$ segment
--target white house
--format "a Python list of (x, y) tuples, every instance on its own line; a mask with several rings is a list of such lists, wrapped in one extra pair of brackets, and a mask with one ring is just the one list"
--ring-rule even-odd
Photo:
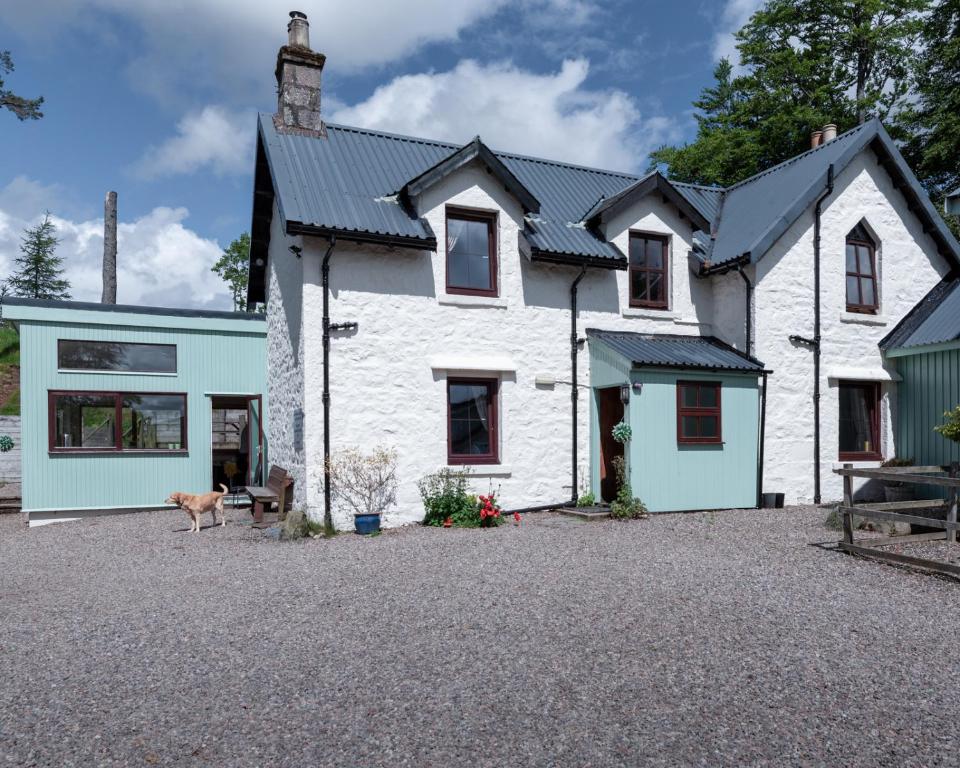
[[(785, 493), (787, 503), (836, 499), (842, 490), (832, 470), (841, 460), (870, 463), (895, 455), (895, 376), (877, 344), (933, 285), (960, 263), (959, 248), (878, 120), (837, 135), (829, 127), (820, 146), (728, 189), (674, 183), (658, 173), (639, 176), (492, 151), (478, 138), (463, 146), (323, 123), (319, 106), (323, 56), (309, 49), (306, 16), (291, 13), (290, 42), (278, 52), (278, 113), (259, 117), (248, 299), (268, 302), (270, 460), (294, 473), (296, 501), (316, 517), (323, 513), (322, 470), (326, 451), (383, 444), (398, 449), (401, 484), (397, 509), (387, 524), (421, 518), (417, 479), (444, 466), (470, 466), (478, 490), (499, 485), (505, 507), (524, 508), (566, 501), (588, 486), (609, 497), (609, 422), (628, 417), (633, 428), (629, 462), (634, 489), (655, 510), (756, 506), (759, 490)], [(334, 509), (338, 527), (352, 524)]]

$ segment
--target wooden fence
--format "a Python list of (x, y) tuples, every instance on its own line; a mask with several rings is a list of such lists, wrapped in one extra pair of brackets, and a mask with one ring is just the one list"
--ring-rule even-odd
[[(847, 552), (883, 561), (919, 567), (960, 577), (960, 565), (886, 551), (883, 547), (913, 541), (945, 541), (956, 545), (958, 525), (958, 493), (960, 489), (960, 462), (947, 466), (892, 467), (872, 469), (854, 469), (850, 463), (834, 471), (844, 477), (844, 498), (839, 510), (842, 519), (843, 539), (838, 546)], [(853, 502), (853, 477), (945, 489), (947, 498), (890, 502), (874, 502), (859, 504)], [(927, 533), (854, 539), (855, 517), (886, 522), (900, 522), (942, 530)], [(941, 513), (945, 519), (938, 519)]]
[(0, 453), (0, 482), (7, 483), (19, 483), (21, 479), (21, 418), (17, 416), (0, 416), (0, 435), (9, 435), (14, 443), (13, 449), (5, 453)]

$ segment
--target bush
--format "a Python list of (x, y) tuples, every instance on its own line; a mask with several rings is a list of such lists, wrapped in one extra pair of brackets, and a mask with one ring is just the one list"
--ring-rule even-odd
[(595, 495), (591, 492), (585, 492), (577, 499), (576, 506), (579, 508), (596, 506), (596, 500)]
[(420, 480), (418, 486), (425, 510), (424, 525), (433, 526), (442, 526), (445, 520), (449, 518), (454, 521), (467, 518), (474, 513), (478, 514), (476, 497), (470, 494), (467, 487), (469, 475), (468, 471), (445, 468)]
[(960, 443), (960, 404), (952, 410), (944, 413), (945, 423), (934, 428), (934, 430), (949, 440)]
[(0, 452), (8, 452), (14, 448), (14, 442), (12, 438), (8, 435), (0, 435)]
[(641, 500), (633, 496), (632, 489), (627, 477), (626, 463), (623, 457), (618, 456), (614, 458), (613, 462), (616, 475), (618, 490), (617, 496), (610, 506), (611, 517), (615, 519), (643, 519), (648, 517), (647, 509)]

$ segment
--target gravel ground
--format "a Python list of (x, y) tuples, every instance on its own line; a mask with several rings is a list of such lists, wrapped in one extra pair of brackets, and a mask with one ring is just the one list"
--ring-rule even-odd
[(282, 543), (240, 524), (245, 512), (228, 512), (228, 525), (189, 535), (185, 516), (172, 513), (137, 514), (26, 530), (18, 518), (0, 517), (0, 765), (475, 766), (752, 765), (910, 766), (957, 765), (960, 758), (955, 711), (960, 675), (955, 659), (960, 623), (960, 583), (811, 547), (838, 537), (821, 525), (824, 512), (810, 508), (657, 516), (647, 521), (582, 523), (551, 515), (529, 515), (521, 526), (488, 531), (408, 528), (368, 539), (346, 534), (331, 540)]

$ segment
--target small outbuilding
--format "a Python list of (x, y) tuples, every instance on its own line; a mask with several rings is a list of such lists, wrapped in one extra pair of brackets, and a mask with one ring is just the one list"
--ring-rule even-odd
[[(760, 507), (763, 416), (763, 398), (767, 371), (762, 363), (711, 337), (645, 334), (587, 329), (590, 363), (592, 429), (591, 440), (592, 487), (597, 497), (610, 502), (618, 493), (614, 459), (625, 456), (632, 492), (653, 512)], [(631, 438), (624, 444), (613, 439), (613, 427), (622, 421), (631, 426)]]
[(911, 458), (919, 465), (944, 465), (960, 460), (960, 445), (943, 437), (933, 429), (944, 422), (944, 413), (960, 405), (960, 277), (948, 276), (927, 295), (880, 344), (887, 359), (894, 363), (902, 380), (898, 387), (897, 400), (898, 412), (896, 440), (897, 456)]
[(31, 524), (103, 513), (162, 508), (172, 490), (201, 493), (224, 484), (231, 488), (260, 483), (265, 462), (266, 323), (262, 315), (252, 314), (6, 298), (2, 306), (3, 319), (13, 324), (20, 334), (22, 446), (22, 504)]

